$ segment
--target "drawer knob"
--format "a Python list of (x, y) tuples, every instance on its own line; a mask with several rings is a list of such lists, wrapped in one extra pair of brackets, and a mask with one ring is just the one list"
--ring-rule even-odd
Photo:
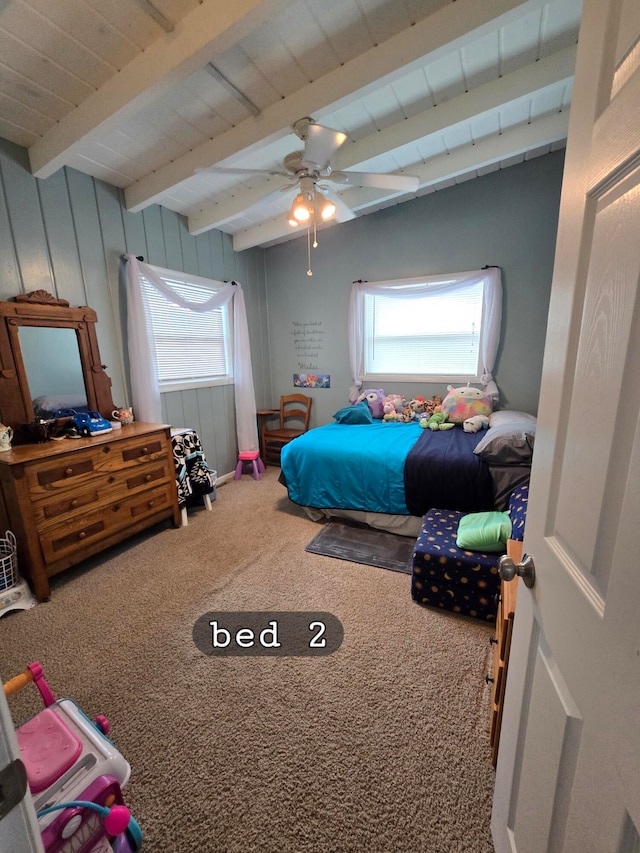
[(112, 475), (112, 476), (109, 477), (108, 480), (109, 483), (113, 483), (116, 481), (116, 477)]
[(73, 509), (79, 505), (79, 501), (77, 499), (73, 499), (70, 504)]
[(147, 474), (145, 477), (145, 481), (148, 482), (149, 482), (152, 480), (152, 476), (151, 474)]
[(147, 447), (143, 447), (142, 450), (142, 455), (147, 455), (148, 453), (149, 452)]
[(71, 476), (73, 473), (73, 469), (71, 466), (64, 471), (65, 476)]
[(87, 537), (85, 536), (87, 535), (85, 531), (81, 531), (78, 535), (78, 539), (82, 540)]
[(149, 508), (152, 508), (154, 506), (155, 502), (154, 500), (150, 500), (147, 505), (148, 505)]
[(111, 449), (112, 448), (108, 445), (106, 445), (102, 447), (103, 453), (109, 453)]

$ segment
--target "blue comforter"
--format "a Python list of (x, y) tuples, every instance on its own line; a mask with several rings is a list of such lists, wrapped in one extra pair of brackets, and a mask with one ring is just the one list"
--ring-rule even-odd
[(472, 452), (482, 435), (466, 433), (459, 427), (445, 431), (422, 430), (417, 423), (385, 423), (375, 421), (371, 424), (331, 424), (313, 429), (289, 443), (281, 453), (281, 480), (286, 486), (291, 500), (303, 506), (422, 516), (431, 508), (456, 509), (463, 511), (478, 511), (493, 508), (492, 483), (488, 466)]
[(295, 439), (283, 448), (281, 455), (282, 474), (291, 500), (303, 506), (360, 510), (396, 514), (410, 514), (406, 504), (403, 471), (407, 455), (423, 431), (418, 424), (388, 423), (376, 421), (370, 424), (331, 424), (313, 429)]

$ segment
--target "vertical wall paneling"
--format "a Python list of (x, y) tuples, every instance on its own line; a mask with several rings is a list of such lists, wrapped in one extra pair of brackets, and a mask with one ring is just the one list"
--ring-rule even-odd
[(131, 213), (123, 206), (121, 210), (125, 238), (125, 242), (123, 254), (131, 254), (144, 257), (148, 262), (149, 258), (149, 254), (146, 237), (145, 224), (142, 213)]
[(102, 361), (107, 367), (107, 372), (112, 379), (115, 401), (125, 393), (122, 385), (123, 365), (120, 335), (115, 331), (120, 319), (115, 314), (109, 286), (101, 226), (99, 218), (94, 179), (75, 170), (69, 168), (66, 172), (78, 245), (78, 253), (83, 276), (85, 291), (85, 304), (91, 306), (97, 312), (98, 322), (96, 328)]
[(49, 180), (36, 182), (41, 204), (42, 214), (50, 254), (53, 278), (57, 288), (64, 289), (64, 297), (73, 305), (85, 305), (87, 301), (81, 267), (79, 262), (76, 232), (71, 208), (65, 170), (58, 170)]
[(177, 427), (190, 426), (196, 426), (184, 422), (182, 400), (181, 396), (182, 392), (174, 391), (162, 395), (162, 405), (163, 421)]
[(214, 278), (213, 273), (213, 265), (211, 249), (212, 249), (212, 241), (207, 233), (203, 233), (194, 237), (196, 252), (197, 274), (203, 277), (209, 277)]
[(189, 234), (186, 221), (183, 217), (176, 217), (181, 248), (182, 260), (182, 269), (186, 272), (195, 275), (200, 275), (199, 270), (198, 259), (196, 247), (196, 238)]
[(180, 270), (184, 270), (183, 256), (178, 225), (177, 217), (175, 213), (165, 208), (159, 208), (162, 227), (162, 233), (166, 255), (166, 261), (165, 266), (169, 269)]
[(58, 296), (53, 280), (47, 241), (36, 183), (28, 170), (28, 161), (26, 151), (15, 145), (7, 144), (2, 161), (3, 181), (7, 202), (15, 251), (21, 278), (21, 292), (28, 292), (42, 288)]
[(21, 277), (15, 247), (6, 194), (4, 187), (5, 183), (3, 172), (4, 159), (0, 150), (0, 299), (6, 300), (11, 296), (22, 291)]
[(143, 210), (142, 215), (144, 223), (147, 248), (147, 252), (143, 255), (147, 263), (166, 268), (168, 267), (163, 233), (160, 207), (154, 205)]
[[(183, 422), (183, 426), (190, 426), (194, 424), (199, 424), (201, 428), (203, 425), (199, 409), (197, 389), (190, 389), (187, 391), (182, 392), (182, 400)], [(212, 391), (217, 389), (207, 389)]]

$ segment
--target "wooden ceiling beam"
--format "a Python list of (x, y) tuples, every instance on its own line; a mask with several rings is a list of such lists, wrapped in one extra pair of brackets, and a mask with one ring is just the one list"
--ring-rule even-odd
[(30, 165), (34, 177), (46, 178), (65, 165), (87, 140), (98, 139), (141, 108), (153, 102), (168, 86), (185, 79), (198, 69), (203, 67), (217, 54), (227, 49), (258, 27), (279, 10), (290, 4), (293, 0), (206, 0), (174, 25), (173, 31), (162, 36), (62, 119), (29, 148)]

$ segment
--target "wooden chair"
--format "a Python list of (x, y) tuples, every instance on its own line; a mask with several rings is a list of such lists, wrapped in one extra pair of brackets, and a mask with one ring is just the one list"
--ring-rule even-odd
[(306, 432), (309, 427), (310, 414), (312, 399), (306, 395), (298, 394), (281, 396), (279, 410), (272, 410), (272, 416), (279, 414), (279, 426), (270, 429), (267, 422), (269, 417), (266, 412), (262, 419), (261, 434), (261, 442), (262, 458), (265, 464), (272, 461), (279, 465), (281, 449), (292, 440)]

